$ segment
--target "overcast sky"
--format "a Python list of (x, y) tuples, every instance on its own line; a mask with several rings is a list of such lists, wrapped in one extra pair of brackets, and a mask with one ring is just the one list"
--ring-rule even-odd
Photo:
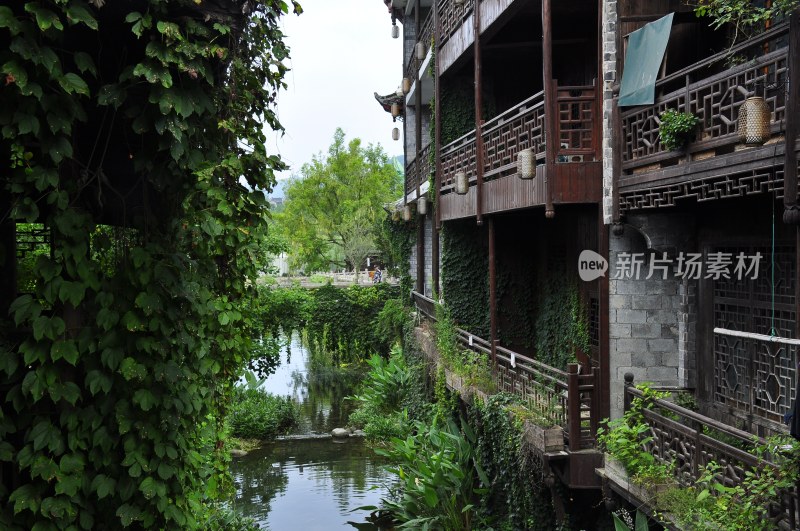
[(310, 161), (313, 154), (326, 151), (332, 140), (336, 127), (342, 127), (348, 140), (358, 136), (365, 143), (381, 144), (390, 156), (402, 155), (402, 142), (391, 140), (391, 131), (394, 126), (390, 114), (385, 112), (375, 100), (372, 93), (388, 94), (398, 87), (402, 78), (402, 39), (391, 39), (391, 20), (383, 0), (301, 0), (304, 14), (286, 16), (283, 24), (287, 42), (291, 51), (290, 70), (285, 79), (289, 87), (279, 95), (278, 115), (287, 132), (282, 138), (268, 137), (267, 150), (271, 153), (278, 151), (292, 169), (278, 176), (282, 180), (298, 172), (303, 163)]

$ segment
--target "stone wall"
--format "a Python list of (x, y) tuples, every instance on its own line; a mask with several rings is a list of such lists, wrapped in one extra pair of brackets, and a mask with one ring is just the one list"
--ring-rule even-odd
[[(610, 237), (609, 328), (609, 354), (611, 382), (611, 412), (614, 417), (621, 415), (624, 375), (627, 371), (633, 373), (636, 382), (651, 382), (657, 385), (686, 387), (694, 380), (696, 293), (696, 282), (675, 276), (675, 259), (678, 253), (689, 250), (694, 230), (694, 220), (688, 216), (677, 214), (650, 213), (646, 215), (627, 216), (624, 234)], [(638, 273), (630, 268), (618, 267), (634, 253), (642, 253), (643, 259)], [(663, 260), (665, 252), (671, 264), (664, 279), (658, 268), (652, 257)]]
[(617, 81), (617, 54), (616, 43), (617, 21), (617, 0), (604, 0), (602, 8), (602, 29), (603, 35), (602, 40), (603, 100), (603, 121), (602, 126), (603, 132), (602, 149), (603, 171), (603, 218), (605, 224), (611, 224), (613, 207), (612, 194), (614, 184), (612, 166), (613, 155), (612, 150), (612, 114), (613, 96), (612, 87)]

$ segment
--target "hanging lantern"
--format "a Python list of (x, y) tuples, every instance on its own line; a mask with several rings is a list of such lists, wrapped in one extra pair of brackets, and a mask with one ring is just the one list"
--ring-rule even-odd
[(408, 78), (403, 78), (401, 86), (403, 94), (407, 94), (410, 92), (411, 88), (411, 80)]
[(400, 116), (401, 112), (400, 104), (398, 103), (393, 103), (391, 106), (391, 113), (392, 117), (396, 117), (395, 118)]
[(535, 157), (532, 149), (524, 149), (519, 152), (517, 158), (517, 170), (518, 176), (522, 179), (528, 180), (535, 177)]
[(417, 201), (417, 206), (418, 214), (421, 216), (425, 216), (427, 213), (427, 199), (425, 195), (421, 195)]
[(396, 90), (395, 94), (396, 96), (402, 98), (404, 95), (404, 91), (403, 93), (402, 87), (398, 87)]
[(415, 51), (416, 59), (421, 61), (424, 60), (426, 51), (424, 46), (422, 42), (417, 42), (415, 47)]
[(399, 140), (400, 133), (399, 132), (399, 128), (395, 127), (392, 130), (392, 139), (396, 141)]
[(403, 208), (403, 212), (402, 216), (404, 221), (410, 221), (411, 219), (412, 212), (411, 211), (411, 207), (409, 204), (405, 204)]
[(748, 145), (760, 145), (765, 143), (770, 137), (770, 125), (771, 111), (769, 106), (763, 97), (749, 97), (742, 105), (739, 110), (737, 129), (739, 141)]
[(395, 24), (393, 24), (392, 27), (391, 34), (392, 38), (396, 39), (399, 38), (399, 27)]
[(466, 172), (460, 171), (455, 174), (455, 190), (456, 194), (460, 195), (464, 195), (468, 192), (469, 188), (469, 181), (467, 177)]

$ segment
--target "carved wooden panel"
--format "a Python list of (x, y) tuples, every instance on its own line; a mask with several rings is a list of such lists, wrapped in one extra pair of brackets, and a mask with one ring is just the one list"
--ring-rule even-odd
[[(559, 87), (557, 91), (558, 134), (559, 144), (557, 151), (559, 162), (572, 162), (593, 160), (595, 152), (594, 121), (597, 117), (595, 91), (593, 87)], [(573, 159), (570, 155), (580, 155), (580, 158)]]
[(441, 47), (451, 37), (473, 10), (475, 0), (465, 0), (461, 6), (456, 6), (453, 0), (444, 0), (438, 3), (439, 17), (439, 31), (440, 41), (436, 46)]
[[(707, 74), (719, 65), (720, 58), (699, 63), (684, 72), (682, 86), (666, 94), (658, 96), (654, 105), (624, 109), (621, 113), (623, 141), (622, 160), (623, 170), (629, 171), (665, 158), (680, 156), (680, 152), (666, 152), (659, 140), (660, 113), (668, 109), (693, 113), (701, 120), (691, 151), (702, 151), (704, 142), (709, 150), (726, 143), (737, 143), (736, 128), (739, 110), (746, 98), (755, 95), (764, 96), (772, 111), (771, 121), (774, 132), (781, 129), (785, 111), (785, 86), (788, 79), (787, 48), (775, 48), (780, 41), (776, 40), (771, 46), (772, 51), (745, 63), (712, 75)], [(675, 87), (680, 79), (673, 77), (657, 84), (657, 92), (668, 86)], [(763, 50), (761, 42), (752, 48)]]
[[(714, 335), (714, 402), (743, 412), (776, 422), (781, 422), (784, 414), (791, 409), (795, 396), (797, 372), (797, 347), (745, 338)], [(765, 247), (734, 247), (714, 249), (734, 257), (741, 252), (748, 256), (761, 255), (759, 275), (756, 279), (721, 278), (714, 281), (714, 326), (735, 330), (770, 335), (772, 329), (777, 336), (795, 338), (795, 249), (789, 246), (775, 248), (774, 268), (775, 280), (774, 303), (772, 299), (771, 248)]]
[(673, 183), (641, 190), (620, 192), (620, 211), (662, 207), (675, 205), (676, 200), (685, 199), (694, 199), (698, 202), (764, 193), (769, 193), (777, 198), (783, 198), (783, 171), (767, 168), (738, 174), (718, 175), (688, 182), (676, 179)]

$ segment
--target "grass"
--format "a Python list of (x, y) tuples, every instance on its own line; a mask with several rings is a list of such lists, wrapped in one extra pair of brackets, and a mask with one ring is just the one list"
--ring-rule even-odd
[(240, 439), (272, 439), (277, 435), (286, 433), (292, 428), (297, 425), (299, 416), (297, 406), (291, 399), (272, 395), (260, 389), (236, 388), (234, 397), (228, 421), (229, 423), (231, 436)]

